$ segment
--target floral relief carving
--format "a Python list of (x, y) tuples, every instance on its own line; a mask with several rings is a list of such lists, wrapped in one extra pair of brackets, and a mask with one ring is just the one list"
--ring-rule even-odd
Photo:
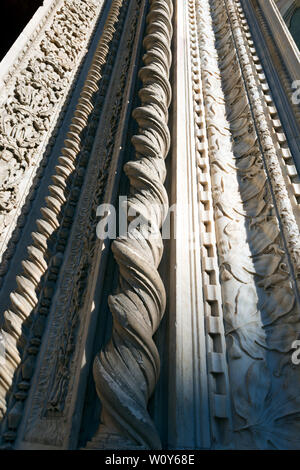
[[(200, 56), (207, 129), (217, 243), (230, 374), (230, 382), (233, 404), (233, 426), (236, 448), (289, 448), (293, 444), (296, 449), (300, 444), (296, 437), (298, 414), (300, 410), (296, 392), (299, 373), (290, 374), (292, 365), (289, 354), (293, 340), (297, 338), (299, 329), (299, 307), (295, 293), (295, 282), (289, 256), (296, 261), (296, 251), (292, 248), (293, 242), (285, 244), (283, 236), (293, 233), (293, 214), (288, 212), (288, 203), (282, 219), (278, 200), (286, 198), (285, 189), (273, 193), (272, 188), (280, 183), (277, 170), (273, 173), (267, 171), (266, 156), (261, 142), (267, 131), (260, 119), (262, 114), (254, 114), (252, 106), (261, 106), (258, 100), (254, 103), (248, 99), (247, 89), (248, 83), (240, 65), (237, 45), (232, 31), (232, 23), (237, 28), (233, 6), (227, 10), (227, 0), (196, 1)], [(283, 432), (280, 425), (286, 421), (290, 422), (287, 431)], [(252, 77), (251, 83), (259, 87), (259, 79)], [(286, 224), (287, 232), (282, 232), (279, 224)], [(287, 387), (286, 375), (291, 380)], [(274, 157), (272, 164), (274, 169), (276, 163)], [(269, 142), (269, 152), (273, 151)]]
[(52, 24), (48, 26), (39, 43), (29, 58), (23, 60), (23, 65), (10, 81), (8, 97), (2, 105), (0, 125), (0, 225), (1, 231), (0, 242), (2, 242), (7, 233), (5, 229), (11, 224), (15, 216), (15, 211), (26, 188), (22, 183), (32, 179), (32, 171), (38, 164), (41, 157), (41, 147), (55, 123), (57, 113), (62, 105), (62, 101), (68, 89), (73, 72), (77, 68), (80, 57), (90, 33), (91, 26), (95, 20), (95, 16), (101, 5), (92, 0), (65, 0), (53, 17)]
[(237, 388), (236, 393), (237, 395), (235, 403), (236, 411), (244, 421), (245, 424), (236, 428), (235, 431), (241, 434), (243, 441), (244, 435), (250, 435), (245, 440), (252, 443), (252, 447), (260, 450), (271, 449), (284, 449), (296, 450), (299, 446), (299, 439), (297, 435), (297, 423), (300, 417), (300, 399), (299, 395), (290, 395), (286, 397), (286, 400), (282, 400), (282, 394), (272, 395), (272, 382), (270, 377), (270, 373), (264, 362), (254, 362), (249, 368), (243, 384)]
[[(109, 296), (108, 300), (113, 319), (112, 337), (102, 351), (94, 358), (93, 373), (97, 392), (102, 404), (101, 423), (94, 437), (87, 445), (86, 449), (157, 449), (161, 447), (160, 438), (147, 410), (148, 401), (153, 392), (158, 380), (160, 365), (158, 350), (152, 338), (160, 323), (166, 306), (166, 295), (164, 285), (158, 271), (163, 252), (163, 244), (160, 231), (168, 210), (168, 197), (163, 184), (166, 176), (165, 160), (170, 146), (170, 136), (168, 128), (168, 111), (172, 94), (169, 77), (172, 56), (171, 49), (173, 6), (171, 0), (150, 0), (150, 8), (146, 20), (147, 26), (143, 44), (145, 48), (143, 59), (145, 65), (140, 69), (139, 76), (142, 82), (142, 87), (139, 92), (141, 104), (132, 114), (139, 126), (138, 133), (131, 139), (136, 151), (135, 159), (125, 164), (124, 170), (130, 181), (129, 207), (135, 208), (142, 221), (139, 227), (129, 228), (126, 235), (118, 237), (112, 244), (112, 250), (119, 268), (119, 285), (116, 293)], [(152, 201), (158, 208), (154, 216), (147, 209)], [(149, 234), (149, 227), (153, 228), (153, 233)]]
[[(3, 441), (14, 442), (26, 406), (26, 421), (22, 445), (38, 444), (64, 447), (69, 438), (64, 436), (65, 424), (77, 407), (74, 396), (83, 389), (77, 385), (81, 371), (76, 362), (82, 359), (91, 304), (97, 277), (97, 247), (102, 246), (96, 236), (96, 209), (118, 181), (114, 165), (124, 150), (119, 146), (127, 125), (127, 112), (131, 106), (131, 88), (138, 59), (140, 29), (146, 16), (143, 64), (140, 70), (140, 105), (132, 112), (138, 128), (132, 140), (136, 156), (123, 166), (130, 185), (128, 207), (139, 214), (141, 223), (111, 243), (119, 274), (117, 291), (108, 298), (112, 319), (112, 336), (94, 359), (93, 376), (102, 411), (100, 425), (86, 449), (160, 449), (160, 437), (148, 410), (149, 399), (156, 387), (160, 370), (160, 358), (153, 336), (162, 321), (167, 301), (165, 287), (158, 268), (164, 252), (160, 230), (168, 211), (165, 161), (172, 141), (168, 127), (168, 112), (172, 96), (171, 53), (173, 0), (115, 0), (110, 4), (105, 25), (78, 101), (53, 180), (26, 258), (8, 309), (4, 312), (3, 335), (6, 344), (4, 365), (0, 369), (0, 416), (3, 420)], [(185, 108), (194, 111), (187, 148), (196, 137), (189, 169), (198, 190), (199, 213), (194, 216), (200, 227), (196, 255), (197, 269), (202, 276), (203, 298), (196, 313), (205, 317), (203, 324), (205, 371), (210, 379), (205, 393), (208, 398), (207, 431), (212, 447), (231, 446), (238, 449), (300, 449), (300, 371), (291, 363), (291, 347), (300, 332), (299, 280), (300, 258), (299, 228), (295, 219), (266, 115), (268, 103), (261, 87), (260, 77), (248, 49), (248, 36), (242, 28), (241, 4), (239, 0), (189, 0), (185, 5), (189, 16), (190, 66), (186, 75), (193, 88)], [(64, 97), (99, 6), (92, 0), (65, 0), (39, 44), (36, 56), (25, 61), (4, 104), (0, 125), (0, 229), (11, 224), (23, 190), (22, 184), (37, 165), (39, 150), (53, 127), (58, 104)], [(36, 365), (38, 372), (31, 398), (26, 402)], [(48, 314), (50, 327), (45, 341), (43, 335)], [(148, 209), (150, 204), (158, 204), (154, 214)], [(43, 347), (37, 363), (37, 357), (43, 340)]]

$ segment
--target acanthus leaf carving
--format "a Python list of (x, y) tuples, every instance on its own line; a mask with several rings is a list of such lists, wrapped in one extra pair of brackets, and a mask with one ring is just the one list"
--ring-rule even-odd
[[(296, 326), (299, 311), (294, 274), (297, 270), (297, 254), (295, 234), (299, 232), (290, 204), (265, 115), (259, 79), (250, 65), (251, 55), (247, 50), (240, 29), (240, 23), (235, 12), (239, 9), (239, 1), (223, 0), (196, 1), (203, 93), (207, 133), (218, 252), (229, 363), (230, 384), (233, 402), (233, 427), (237, 448), (290, 448), (291, 440), (296, 449), (299, 445), (299, 439), (292, 437), (292, 423), (286, 433), (282, 433), (276, 423), (287, 421), (289, 411), (294, 420), (294, 429), (296, 434), (299, 405), (295, 393), (298, 374), (290, 374), (291, 384), (283, 386), (284, 377), (292, 369), (289, 353), (293, 341), (297, 336)], [(276, 409), (282, 411), (275, 416)], [(256, 386), (257, 393), (251, 393)]]

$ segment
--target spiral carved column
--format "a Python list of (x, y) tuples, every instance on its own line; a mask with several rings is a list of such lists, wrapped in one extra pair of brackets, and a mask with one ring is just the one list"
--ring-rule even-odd
[(114, 241), (111, 247), (119, 267), (119, 286), (117, 294), (109, 296), (109, 304), (113, 319), (113, 330), (111, 339), (103, 351), (96, 356), (94, 363), (94, 376), (97, 392), (102, 404), (101, 424), (94, 438), (86, 447), (92, 449), (157, 449), (161, 447), (160, 439), (147, 410), (147, 404), (157, 382), (160, 368), (159, 354), (152, 337), (159, 325), (165, 310), (166, 299), (164, 286), (157, 269), (163, 253), (163, 245), (160, 230), (168, 210), (168, 197), (163, 185), (166, 173), (164, 160), (168, 153), (170, 142), (168, 126), (168, 109), (171, 98), (171, 90), (169, 82), (169, 73), (171, 62), (171, 53), (170, 48), (172, 33), (171, 21), (173, 9), (171, 0), (152, 0), (147, 18), (147, 29), (143, 44), (146, 51), (143, 60), (145, 65), (140, 71), (139, 76), (143, 85), (139, 93), (142, 105), (134, 111), (133, 115), (139, 126), (139, 132), (132, 140), (136, 153), (136, 159), (126, 164), (124, 170), (130, 181), (130, 195), (128, 199), (128, 214), (133, 210), (139, 217), (140, 225), (133, 227), (128, 216), (128, 233)]

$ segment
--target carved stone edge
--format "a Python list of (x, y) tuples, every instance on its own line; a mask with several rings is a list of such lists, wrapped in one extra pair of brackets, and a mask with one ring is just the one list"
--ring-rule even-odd
[[(289, 147), (287, 135), (283, 122), (281, 122), (273, 96), (274, 89), (268, 83), (267, 76), (267, 72), (263, 71), (261, 63), (256, 51), (245, 13), (239, 4), (237, 4), (237, 13), (240, 19), (245, 40), (246, 41), (249, 55), (251, 57), (253, 69), (257, 71), (257, 82), (260, 88), (262, 101), (264, 104), (265, 114), (277, 154), (286, 186), (293, 210), (294, 215), (299, 227), (300, 225), (300, 193), (299, 174), (296, 167), (298, 157), (292, 153), (292, 148)], [(288, 88), (291, 92), (291, 83)], [(295, 120), (295, 126), (297, 126), (296, 118)]]
[(276, 43), (292, 80), (299, 80), (300, 72), (300, 53), (287, 26), (274, 1), (275, 0), (269, 0), (267, 3), (263, 0), (256, 0), (264, 13)]
[[(263, 36), (272, 61), (276, 64), (276, 72), (278, 76), (285, 93), (288, 104), (295, 119), (300, 126), (300, 109), (299, 104), (294, 104), (292, 100), (292, 95), (294, 91), (292, 87), (293, 80), (298, 80), (292, 77), (298, 76), (297, 71), (299, 68), (299, 51), (294, 50), (294, 43), (293, 39), (289, 40), (290, 33), (281, 18), (275, 21), (278, 31), (274, 34), (274, 17), (278, 15), (276, 6), (271, 6), (271, 2), (261, 2), (252, 0), (246, 4), (246, 0), (242, 0), (242, 4), (245, 12), (250, 13), (249, 19), (254, 16), (261, 33)], [(287, 45), (289, 61), (286, 60), (286, 55), (281, 43), (282, 38)], [(259, 40), (257, 36), (256, 40)]]
[[(17, 206), (14, 210), (13, 221), (7, 226), (5, 238), (0, 245), (0, 266), (1, 270), (0, 279), (0, 289), (4, 282), (5, 276), (9, 268), (10, 262), (21, 235), (24, 226), (26, 222), (26, 217), (35, 199), (37, 190), (41, 183), (45, 168), (57, 135), (59, 126), (63, 120), (67, 107), (68, 103), (76, 85), (76, 80), (83, 66), (83, 60), (88, 46), (91, 42), (102, 14), (105, 0), (99, 0), (98, 12), (91, 24), (91, 28), (87, 36), (85, 46), (79, 54), (77, 59), (77, 63), (69, 78), (69, 85), (65, 90), (60, 100), (61, 106), (56, 107), (53, 120), (50, 127), (40, 144), (37, 150), (38, 157), (31, 169), (28, 173), (29, 181), (18, 202)], [(31, 55), (32, 42), (34, 37), (36, 42), (50, 23), (53, 17), (65, 0), (61, 0), (57, 7), (52, 6), (51, 15), (49, 11), (45, 18), (45, 24), (43, 29), (38, 24), (36, 35), (29, 39), (28, 55)], [(11, 80), (16, 76), (26, 56), (25, 51), (11, 76)], [(8, 91), (4, 89), (4, 96), (6, 99)]]
[[(248, 128), (248, 124), (253, 121), (250, 115), (250, 105), (237, 57), (237, 53), (228, 17), (229, 13), (225, 10), (223, 0), (197, 0), (198, 26), (201, 61), (201, 66), (203, 74), (204, 103), (206, 110), (206, 125), (209, 130), (209, 156), (211, 160), (211, 177), (213, 184), (213, 194), (219, 265), (223, 295), (223, 304), (226, 334), (231, 333), (228, 327), (233, 315), (237, 320), (248, 302), (256, 304), (256, 290), (254, 277), (244, 280), (250, 289), (247, 298), (242, 307), (230, 312), (229, 304), (235, 299), (235, 291), (241, 292), (242, 277), (236, 276), (235, 281), (231, 275), (224, 275), (224, 261), (230, 250), (240, 256), (234, 262), (232, 257), (227, 258), (228, 266), (245, 266), (244, 261), (250, 254), (247, 235), (243, 230), (243, 224), (239, 224), (238, 235), (235, 241), (229, 229), (228, 234), (224, 229), (228, 221), (236, 217), (229, 211), (233, 208), (239, 212), (242, 217), (239, 222), (247, 215), (241, 209), (237, 209), (239, 198), (244, 197), (243, 184), (240, 179), (240, 185), (236, 185), (235, 173), (238, 168), (233, 161), (230, 165), (226, 165), (226, 158), (233, 154), (232, 142), (237, 143), (235, 148), (237, 152), (240, 141), (235, 138), (241, 134), (245, 144), (249, 140), (244, 149), (240, 148), (238, 155), (247, 158), (251, 154), (262, 155), (257, 143), (257, 134), (252, 125)], [(235, 398), (238, 399), (237, 384), (243, 384), (244, 366), (248, 367), (247, 361), (232, 365), (232, 360), (237, 359), (239, 355), (234, 356), (230, 342), (228, 342), (228, 358), (231, 376), (231, 397), (234, 411)], [(270, 198), (270, 189), (267, 185), (267, 176), (263, 165), (261, 165), (259, 172), (264, 181), (263, 187), (267, 188)], [(232, 132), (226, 132), (230, 127), (229, 123), (239, 119), (243, 114), (245, 119), (232, 128)], [(207, 186), (206, 178), (200, 174), (199, 182), (203, 184), (203, 197)], [(259, 187), (254, 182), (256, 202), (259, 203)], [(208, 234), (208, 245), (215, 243), (212, 234)], [(236, 87), (234, 107), (232, 105), (232, 91)], [(219, 369), (218, 361), (212, 361), (211, 366), (216, 366), (215, 372)], [(272, 221), (279, 235), (277, 218)], [(227, 234), (230, 241), (228, 245), (229, 249), (225, 247)], [(206, 162), (200, 159), (199, 166), (204, 167)], [(236, 109), (236, 114), (229, 113), (226, 104), (231, 111)], [(226, 185), (226, 176), (231, 174), (234, 178), (229, 178)], [(234, 439), (230, 439), (230, 445), (235, 446)], [(251, 338), (251, 330), (247, 328), (247, 334)], [(260, 359), (263, 359), (264, 353), (262, 349)], [(220, 162), (220, 167), (216, 166), (216, 161)], [(257, 323), (257, 331), (262, 326)], [(223, 199), (219, 197), (223, 192)], [(212, 321), (211, 327), (215, 326)]]
[[(122, 165), (123, 154), (125, 146), (126, 132), (132, 100), (133, 87), (135, 80), (138, 56), (141, 45), (140, 33), (144, 22), (146, 0), (130, 0), (120, 43), (124, 46), (119, 50), (106, 98), (94, 143), (90, 163), (78, 205), (76, 220), (73, 226), (64, 260), (57, 283), (56, 294), (52, 304), (48, 328), (49, 336), (45, 337), (36, 370), (34, 382), (16, 444), (16, 448), (29, 449), (38, 446), (51, 445), (55, 448), (76, 448), (82, 410), (84, 403), (84, 394), (95, 331), (95, 324), (101, 296), (103, 279), (110, 244), (108, 240), (95, 239), (93, 250), (94, 254), (87, 273), (87, 285), (80, 297), (85, 299), (81, 306), (71, 306), (72, 294), (65, 300), (64, 292), (72, 267), (73, 251), (77, 241), (88, 239), (86, 234), (87, 226), (84, 222), (90, 213), (95, 195), (91, 190), (91, 181), (98, 177), (94, 167), (99, 167), (99, 155), (105, 155), (106, 129), (115, 128), (112, 156), (107, 163), (108, 158), (103, 159), (103, 165), (109, 170), (104, 176), (106, 183), (100, 202), (115, 205)], [(55, 319), (65, 307), (62, 302), (68, 303), (71, 308), (65, 319), (76, 311), (79, 323), (76, 335), (76, 345), (70, 362), (68, 388), (62, 415), (53, 413), (49, 416), (44, 416), (49, 404), (49, 394), (53, 388), (52, 380), (55, 367), (50, 358), (56, 330), (59, 326)], [(109, 116), (114, 115), (111, 103), (115, 102), (116, 96), (121, 97), (122, 107), (116, 121)], [(120, 95), (120, 76), (125, 63), (129, 64), (123, 91)], [(47, 367), (50, 359), (52, 366)], [(57, 443), (63, 441), (62, 447)], [(124, 9), (125, 1), (121, 0)], [(46, 381), (50, 386), (45, 388)], [(130, 43), (126, 40), (130, 36)]]
[[(158, 449), (161, 445), (159, 436), (147, 410), (148, 401), (157, 383), (159, 371), (159, 359), (158, 352), (152, 337), (159, 325), (165, 309), (166, 298), (164, 286), (157, 270), (163, 251), (160, 229), (167, 214), (168, 204), (166, 192), (163, 185), (166, 171), (164, 161), (169, 151), (168, 110), (171, 99), (171, 88), (169, 80), (169, 74), (171, 62), (171, 47), (173, 5), (171, 0), (150, 0), (150, 8), (147, 18), (146, 35), (143, 42), (145, 49), (144, 61), (145, 65), (139, 73), (142, 83), (140, 92), (141, 106), (134, 110), (133, 115), (139, 126), (138, 134), (131, 139), (136, 151), (136, 159), (127, 163), (124, 169), (130, 181), (130, 195), (127, 206), (134, 208), (143, 220), (139, 228), (129, 230), (125, 236), (117, 238), (111, 246), (120, 271), (118, 293), (109, 296), (109, 304), (113, 317), (113, 329), (111, 341), (95, 358), (93, 372), (97, 392), (102, 404), (101, 424), (93, 439), (87, 444), (86, 449)], [(155, 232), (153, 239), (144, 233), (150, 223)], [(151, 204), (157, 207), (154, 215)]]
[[(174, 234), (171, 238), (170, 294), (169, 319), (171, 340), (169, 350), (169, 386), (171, 391), (168, 398), (168, 441), (171, 449), (179, 449), (211, 448), (211, 436), (215, 434), (213, 418), (213, 404), (214, 398), (212, 376), (207, 369), (207, 356), (210, 344), (206, 341), (208, 326), (206, 315), (206, 294), (210, 291), (202, 276), (205, 263), (202, 247), (202, 216), (198, 199), (202, 200), (198, 190), (199, 171), (197, 164), (201, 147), (203, 153), (206, 147), (204, 117), (201, 113), (199, 102), (201, 79), (199, 75), (199, 59), (194, 0), (176, 0), (175, 13), (174, 56), (178, 59), (174, 62), (173, 121), (172, 138), (173, 142), (172, 163), (172, 184), (170, 200), (171, 207), (176, 203), (173, 225)], [(188, 402), (184, 399), (189, 396)]]
[[(93, 107), (91, 99), (97, 88), (97, 83), (101, 77), (101, 70), (109, 50), (108, 45), (112, 38), (115, 31), (113, 25), (117, 18), (117, 12), (119, 8), (119, 3), (114, 3), (108, 16), (101, 36), (76, 107), (70, 128), (69, 137), (66, 141), (53, 178), (54, 184), (49, 187), (50, 194), (46, 199), (46, 207), (41, 209), (42, 217), (36, 221), (37, 231), (32, 233), (33, 245), (28, 247), (29, 257), (22, 262), (24, 272), (16, 278), (18, 289), (10, 294), (11, 308), (4, 313), (5, 323), (3, 329), (3, 334), (6, 346), (5, 357), (5, 362), (0, 371), (0, 405), (4, 413), (6, 409), (6, 396), (13, 383), (14, 376), (22, 361), (22, 355), (26, 342), (23, 331), (23, 325), (32, 314), (38, 302), (36, 289), (48, 268), (48, 252), (47, 243), (54, 231), (60, 227), (57, 216), (66, 201), (65, 194), (67, 179), (75, 169), (74, 162), (80, 150), (80, 135), (87, 123)], [(27, 395), (28, 385), (25, 392), (19, 396), (11, 413), (12, 419), (8, 421), (8, 428), (12, 428), (7, 435), (7, 441), (13, 441), (16, 435), (16, 430), (22, 416), (23, 402)], [(35, 368), (31, 367), (27, 379), (29, 382)], [(22, 373), (28, 375), (23, 369)]]
[(1, 99), (1, 95), (7, 91), (2, 89), (9, 87), (9, 83), (14, 74), (18, 72), (18, 68), (24, 59), (28, 51), (32, 48), (35, 41), (49, 23), (52, 17), (64, 0), (44, 0), (43, 4), (35, 13), (20, 35), (11, 47), (0, 63), (0, 105), (5, 95)]
[(251, 59), (247, 53), (247, 49), (242, 31), (241, 21), (236, 12), (237, 3), (232, 0), (224, 0), (224, 6), (228, 9), (228, 13), (241, 67), (244, 76), (245, 84), (251, 105), (253, 116), (257, 131), (266, 167), (269, 177), (281, 222), (286, 244), (290, 255), (291, 269), (294, 274), (295, 286), (299, 293), (300, 263), (300, 236), (299, 227), (295, 219), (291, 202), (288, 193), (271, 134), (265, 115), (263, 105), (260, 94), (251, 64)]
[[(226, 347), (221, 283), (216, 242), (216, 226), (214, 218), (212, 182), (210, 171), (210, 151), (206, 118), (203, 80), (201, 70), (201, 61), (199, 45), (199, 28), (197, 10), (199, 6), (199, 0), (189, 0), (190, 37), (193, 61), (192, 62), (192, 78), (195, 145), (197, 181), (198, 219), (200, 235), (201, 263), (201, 270), (203, 286), (203, 296), (205, 327), (206, 353), (210, 410), (211, 438), (212, 448), (229, 448), (233, 445), (231, 441), (232, 421), (231, 396)], [(222, 387), (218, 386), (222, 382)]]

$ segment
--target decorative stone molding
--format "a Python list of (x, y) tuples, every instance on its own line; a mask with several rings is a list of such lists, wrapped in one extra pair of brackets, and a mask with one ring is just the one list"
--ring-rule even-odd
[[(196, 5), (202, 84), (213, 202), (221, 285), (233, 413), (232, 445), (237, 448), (298, 448), (297, 425), (295, 421), (289, 435), (285, 437), (276, 426), (278, 421), (287, 419), (290, 412), (295, 416), (300, 412), (296, 386), (298, 374), (292, 370), (289, 354), (292, 343), (298, 333), (291, 327), (299, 313), (299, 305), (297, 297), (297, 285), (289, 259), (289, 249), (293, 251), (293, 242), (285, 243), (283, 225), (293, 227), (290, 241), (298, 229), (289, 201), (270, 131), (265, 116), (263, 98), (256, 69), (250, 62), (244, 37), (240, 33), (242, 20), (236, 13), (239, 2), (212, 0), (202, 1), (197, 0)], [(286, 209), (277, 209), (278, 197), (288, 202)], [(290, 380), (289, 397), (286, 396), (285, 383)], [(275, 167), (276, 171), (269, 171), (270, 165)], [(268, 417), (266, 426), (263, 416)]]
[[(291, 202), (295, 218), (299, 226), (300, 205), (300, 180), (298, 175), (300, 167), (299, 154), (300, 146), (299, 115), (299, 105), (292, 103), (292, 97), (293, 89), (290, 77), (284, 64), (284, 58), (280, 55), (266, 18), (264, 16), (262, 10), (257, 4), (254, 9), (253, 2), (242, 2), (243, 9), (238, 6), (237, 11), (241, 21), (241, 27), (248, 46), (248, 53), (258, 73), (258, 78), (262, 88), (266, 105), (264, 109), (266, 118), (272, 135), (273, 141)], [(299, 73), (300, 75), (300, 66), (298, 62)], [(297, 67), (296, 58), (294, 66)], [(280, 35), (285, 35), (283, 30)]]
[(247, 48), (235, 7), (237, 3), (229, 1), (228, 8), (234, 39), (247, 93), (251, 107), (251, 111), (253, 118), (266, 171), (268, 175), (277, 211), (281, 221), (286, 244), (288, 248), (292, 263), (290, 267), (294, 272), (297, 279), (300, 277), (300, 236), (299, 229), (294, 216), (291, 202), (286, 189), (286, 185), (283, 176), (266, 118), (260, 95), (259, 85), (253, 72), (253, 66), (251, 63), (251, 56), (247, 52)]
[[(258, 21), (263, 34), (272, 59), (273, 64), (284, 88), (287, 97), (289, 101), (289, 105), (292, 109), (300, 126), (300, 112), (299, 103), (293, 103), (293, 92), (294, 94), (293, 82), (299, 80), (300, 60), (300, 53), (290, 33), (273, 0), (267, 2), (259, 0), (253, 0), (248, 4), (243, 0), (243, 5), (245, 10), (252, 10)], [(278, 91), (273, 90), (274, 94)]]
[[(89, 358), (89, 349), (93, 341), (95, 313), (97, 273), (105, 268), (105, 260), (108, 246), (96, 237), (97, 208), (102, 202), (113, 203), (121, 169), (122, 151), (131, 103), (141, 28), (143, 23), (145, 3), (138, 0), (122, 0), (112, 4), (107, 19), (103, 34), (94, 58), (99, 70), (92, 68), (86, 81), (87, 90), (91, 90), (92, 94), (89, 99), (84, 91), (80, 96), (85, 98), (83, 109), (87, 109), (89, 116), (79, 154), (75, 160), (78, 166), (73, 179), (78, 199), (76, 210), (76, 223), (72, 227), (64, 251), (60, 246), (63, 236), (57, 239), (56, 249), (62, 260), (56, 271), (55, 294), (48, 306), (48, 327), (43, 338), (43, 348), (37, 363), (24, 415), (24, 420), (20, 427), (16, 444), (16, 448), (76, 448), (83, 402), (82, 397), (88, 370), (84, 367)], [(65, 216), (60, 221), (59, 233), (65, 233), (65, 222), (70, 215), (73, 198), (64, 206)], [(50, 264), (46, 280), (53, 289), (53, 272)], [(39, 297), (39, 308), (47, 298), (45, 292)], [(80, 187), (76, 173), (84, 180)], [(84, 175), (80, 158), (87, 167)], [(94, 109), (95, 116), (88, 105), (88, 99)], [(68, 145), (67, 150), (73, 152), (74, 148)], [(83, 117), (76, 111), (76, 118)], [(72, 140), (78, 143), (72, 134)], [(78, 417), (75, 421), (73, 415)]]
[[(95, 131), (95, 126), (87, 127), (93, 119), (97, 123), (101, 109), (101, 104), (107, 88), (107, 80), (102, 80), (103, 67), (107, 74), (110, 65), (105, 69), (106, 62), (109, 51), (108, 45), (112, 45), (115, 32), (114, 23), (119, 21), (118, 15), (120, 6), (114, 4), (107, 20), (79, 99), (65, 144), (53, 180), (53, 185), (49, 187), (50, 194), (46, 199), (47, 206), (41, 209), (42, 218), (37, 221), (37, 231), (32, 234), (34, 244), (28, 248), (29, 258), (23, 261), (24, 273), (18, 277), (18, 291), (11, 293), (12, 307), (4, 313), (5, 323), (3, 327), (3, 334), (7, 345), (6, 352), (6, 364), (0, 372), (1, 382), (1, 404), (4, 415), (9, 390), (13, 385), (18, 366), (20, 365), (20, 380), (17, 387), (24, 392), (15, 394), (17, 400), (7, 417), (8, 430), (3, 434), (5, 440), (13, 441), (16, 435), (16, 430), (22, 415), (23, 403), (27, 395), (32, 375), (34, 371), (35, 357), (38, 351), (47, 316), (50, 310), (55, 284), (63, 258), (79, 195), (80, 188), (89, 156)], [(14, 420), (9, 418), (14, 415)]]
[(284, 60), (284, 62), (290, 75), (292, 81), (299, 80), (299, 73), (300, 53), (286, 25), (275, 4), (274, 0), (269, 0), (267, 3), (262, 0), (257, 0), (258, 4), (265, 16), (279, 51)]
[(40, 35), (42, 35), (45, 28), (52, 20), (59, 5), (62, 4), (63, 0), (44, 0), (42, 6), (38, 8), (38, 9), (12, 46), (1, 61), (0, 70), (0, 79), (1, 103), (5, 102), (7, 97), (7, 92), (5, 87), (10, 85), (10, 81), (13, 80), (14, 73), (16, 73), (22, 65), (27, 53), (29, 52), (31, 47), (34, 47), (39, 39)]
[[(169, 396), (169, 433), (168, 437), (170, 448), (181, 449), (228, 447), (230, 440), (231, 419), (230, 396), (223, 317), (221, 290), (219, 278), (211, 188), (209, 156), (201, 76), (195, 4), (194, 0), (184, 1), (178, 0), (176, 4), (175, 55), (173, 124), (173, 154), (171, 204), (176, 204), (174, 227), (171, 244), (171, 272), (169, 300), (169, 334), (171, 338), (169, 352), (169, 386), (172, 392)], [(199, 416), (198, 420), (194, 421), (194, 416)]]
[[(275, 14), (272, 25), (265, 22), (274, 5), (273, 0), (264, 5), (258, 0), (118, 0), (106, 2), (89, 0), (55, 0), (44, 4), (40, 31), (35, 22), (31, 23), (32, 42), (20, 38), (16, 61), (5, 83), (0, 69), (0, 105), (3, 109), (2, 130), (3, 161), (0, 170), (9, 174), (12, 161), (24, 184), (1, 210), (13, 217), (7, 226), (7, 246), (0, 273), (5, 274), (7, 253), (14, 248), (15, 238), (9, 236), (20, 208), (24, 216), (23, 196), (30, 196), (34, 183), (30, 176), (41, 171), (43, 150), (57, 122), (58, 111), (72, 86), (96, 21), (100, 35), (94, 38), (65, 120), (68, 131), (61, 149), (63, 129), (54, 146), (62, 150), (46, 169), (53, 181), (34, 231), (28, 249), (15, 289), (8, 285), (16, 270), (6, 275), (2, 292), (10, 291), (11, 303), (0, 326), (0, 389), (1, 447), (20, 449), (101, 449), (123, 450), (172, 448), (181, 449), (300, 449), (300, 371), (291, 360), (294, 341), (300, 339), (300, 181), (297, 169), (298, 127), (292, 107), (283, 112), (282, 107), (289, 100), (282, 77), (290, 81), (292, 72), (286, 60), (276, 73), (273, 57)], [(111, 243), (110, 238), (99, 238), (97, 211), (101, 204), (117, 205), (117, 196), (129, 192), (126, 210), (127, 232)], [(171, 241), (162, 242), (166, 217), (171, 221)], [(41, 197), (27, 220), (26, 230), (34, 219)], [(169, 108), (172, 113), (170, 134), (168, 126)], [(159, 381), (161, 357), (164, 368)], [(35, 126), (23, 125), (30, 118)], [(10, 53), (4, 64), (7, 73)], [(118, 290), (110, 295), (114, 284)]]
[[(201, 50), (203, 46), (201, 33), (197, 38), (197, 10), (199, 14), (199, 2), (190, 0), (189, 4), (193, 63), (193, 96), (195, 135), (197, 178), (197, 190), (198, 198), (201, 256), (204, 310), (205, 319), (207, 358), (211, 424), (211, 435), (212, 447), (228, 448), (231, 443), (231, 410), (228, 368), (226, 357), (226, 349), (220, 278), (216, 245), (216, 230), (214, 216), (214, 189), (213, 185), (214, 175), (210, 173), (211, 166), (209, 155), (211, 151), (209, 140), (211, 130), (207, 119), (205, 94), (201, 77), (201, 63), (203, 59)], [(203, 80), (207, 84), (207, 76)]]
[(291, 18), (294, 13), (296, 9), (300, 7), (300, 1), (298, 0), (275, 0), (275, 3), (280, 12), (283, 17), (285, 22), (289, 26), (291, 19)]
[(134, 110), (133, 115), (139, 126), (139, 134), (133, 137), (132, 142), (136, 151), (136, 160), (128, 162), (124, 169), (131, 183), (128, 210), (134, 210), (140, 217), (140, 226), (130, 229), (127, 234), (113, 242), (112, 249), (120, 270), (119, 291), (108, 299), (113, 318), (112, 340), (94, 360), (94, 377), (97, 391), (103, 407), (100, 426), (92, 441), (88, 444), (87, 449), (160, 449), (160, 439), (148, 414), (147, 405), (158, 379), (159, 369), (159, 356), (152, 337), (159, 325), (165, 310), (165, 290), (157, 269), (163, 253), (163, 246), (160, 230), (168, 210), (168, 198), (163, 185), (166, 173), (164, 160), (168, 153), (170, 142), (168, 126), (168, 109), (171, 99), (171, 89), (169, 81), (169, 73), (171, 62), (172, 13), (173, 9), (171, 0), (151, 0), (147, 23), (146, 35), (143, 42), (146, 51), (143, 58), (145, 66), (138, 72), (143, 85), (139, 93), (142, 105)]
[[(28, 26), (32, 36), (28, 38), (26, 32), (24, 34), (26, 41), (19, 52), (20, 38), (3, 60), (1, 77), (4, 81), (0, 94), (1, 119), (0, 128), (1, 173), (0, 190), (0, 257), (3, 261), (0, 272), (2, 275), (7, 271), (9, 259), (12, 255), (14, 247), (11, 242), (8, 252), (3, 256), (17, 223), (22, 226), (22, 220), (16, 221), (22, 212), (25, 201), (32, 188), (33, 181), (58, 120), (61, 111), (79, 67), (84, 56), (92, 33), (102, 8), (103, 0), (99, 2), (92, 0), (66, 0), (52, 2), (43, 9), (44, 15), (36, 25), (35, 16)], [(11, 56), (16, 54), (14, 62), (8, 69), (8, 65), (13, 60)], [(14, 236), (17, 242), (18, 237), (15, 232)], [(40, 15), (39, 10), (36, 15)]]

